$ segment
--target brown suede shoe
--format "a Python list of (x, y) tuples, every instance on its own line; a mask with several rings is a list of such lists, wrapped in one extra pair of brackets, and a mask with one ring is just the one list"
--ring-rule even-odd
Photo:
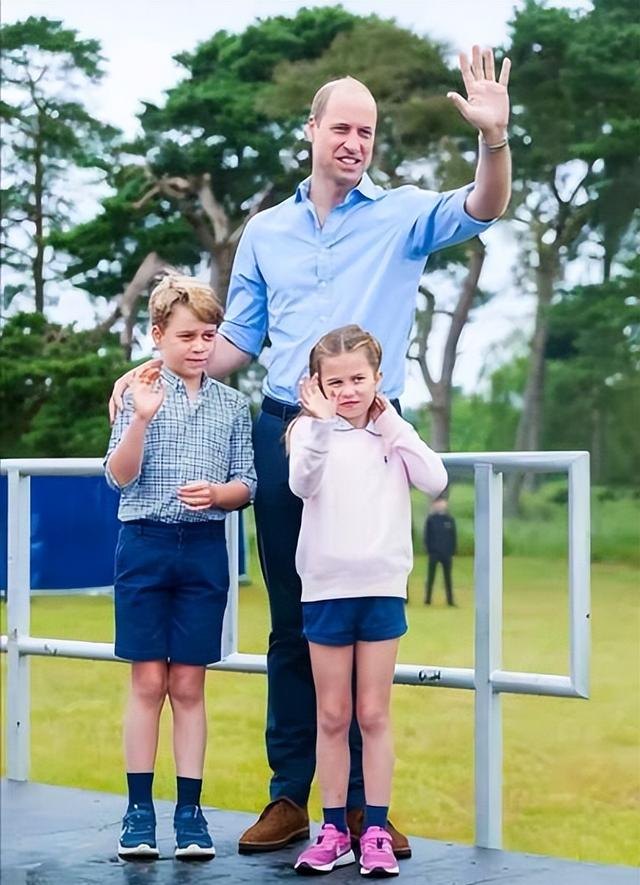
[[(388, 819), (386, 829), (392, 838), (392, 846), (396, 859), (409, 859), (412, 855), (412, 851), (407, 837), (396, 829), (393, 825)], [(351, 809), (347, 814), (347, 823), (354, 847), (358, 847), (364, 821), (364, 809)]]
[(287, 797), (282, 797), (269, 803), (265, 808), (256, 822), (243, 833), (239, 840), (238, 847), (239, 853), (254, 853), (278, 850), (293, 842), (310, 838), (308, 810), (299, 806)]

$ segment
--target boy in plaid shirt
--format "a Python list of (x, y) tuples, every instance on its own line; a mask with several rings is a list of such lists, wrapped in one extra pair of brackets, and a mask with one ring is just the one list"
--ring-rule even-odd
[(129, 800), (117, 851), (124, 857), (158, 857), (152, 791), (160, 712), (168, 695), (173, 715), (173, 740), (177, 779), (177, 803), (174, 818), (177, 858), (212, 858), (216, 854), (200, 804), (206, 735), (204, 685), (206, 665), (220, 659), (221, 631), (229, 584), (225, 529), (225, 514), (250, 502), (255, 490), (250, 414), (245, 398), (236, 391), (206, 376), (206, 364), (216, 343), (216, 333), (224, 311), (211, 288), (192, 278), (169, 275), (155, 288), (150, 299), (151, 332), (163, 362), (145, 366), (133, 380), (113, 429), (105, 461), (107, 481), (122, 493), (118, 515), (122, 523), (116, 552), (115, 581), (116, 655), (132, 662), (131, 690), (125, 715), (124, 738)]

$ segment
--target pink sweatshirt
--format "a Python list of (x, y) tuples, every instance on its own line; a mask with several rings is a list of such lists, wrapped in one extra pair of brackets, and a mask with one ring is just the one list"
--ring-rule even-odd
[(296, 567), (302, 581), (302, 602), (348, 597), (389, 596), (406, 598), (406, 582), (413, 563), (409, 483), (435, 497), (446, 487), (448, 477), (441, 458), (422, 441), (412, 426), (400, 417), (390, 406), (378, 419), (363, 429), (357, 429), (342, 418), (323, 420), (302, 416), (291, 429), (289, 481), (292, 492), (304, 500), (302, 520), (296, 555)]

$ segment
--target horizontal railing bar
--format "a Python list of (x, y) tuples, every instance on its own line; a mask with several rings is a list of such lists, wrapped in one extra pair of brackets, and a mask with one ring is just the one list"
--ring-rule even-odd
[(15, 470), (23, 476), (47, 475), (54, 476), (101, 475), (104, 471), (102, 458), (76, 458), (52, 459), (43, 458), (39, 459), (1, 459), (0, 464), (0, 473), (5, 474)]
[(398, 664), (395, 669), (394, 684), (419, 685), (448, 688), (456, 688), (473, 690), (475, 686), (473, 669), (415, 665), (411, 664)]
[[(574, 451), (559, 451), (555, 452), (483, 452), (443, 453), (442, 458), (448, 470), (466, 472), (471, 470), (478, 464), (489, 464), (496, 469), (505, 472), (524, 471), (541, 473), (566, 471), (575, 461), (583, 456), (584, 452)], [(103, 463), (101, 458), (60, 458), (43, 459), (3, 459), (0, 463), (0, 474), (15, 470), (24, 476), (49, 475), (99, 475), (103, 473)]]
[[(19, 653), (26, 655), (75, 659), (127, 662), (115, 656), (113, 643), (34, 637), (21, 637), (17, 644)], [(494, 691), (510, 693), (566, 697), (581, 697), (568, 676), (526, 673), (498, 670), (491, 673), (491, 683)], [(475, 688), (473, 669), (406, 664), (397, 664), (393, 683), (448, 688), (459, 688), (471, 690)], [(234, 672), (266, 674), (266, 655), (235, 653), (219, 662), (209, 665), (209, 669)], [(0, 652), (7, 652), (8, 637), (3, 634), (0, 638)]]
[(575, 698), (585, 698), (586, 696), (578, 691), (572, 682), (570, 677), (550, 674), (540, 674), (499, 670), (495, 670), (491, 674), (490, 682), (494, 691), (504, 693)]
[(553, 452), (494, 452), (490, 453), (474, 452), (443, 454), (442, 457), (448, 472), (466, 472), (470, 469), (480, 464), (491, 465), (495, 470), (505, 473), (523, 471), (537, 473), (566, 472), (573, 463), (584, 456), (584, 452), (576, 451), (557, 451)]

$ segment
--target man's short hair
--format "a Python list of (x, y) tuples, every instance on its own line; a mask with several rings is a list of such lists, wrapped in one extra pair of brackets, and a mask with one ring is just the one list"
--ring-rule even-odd
[(348, 75), (326, 83), (318, 89), (312, 101), (310, 115), (318, 124), (326, 110), (326, 106), (333, 91), (339, 86), (345, 84), (354, 85), (361, 88), (370, 95), (375, 102), (368, 88), (360, 81)]
[(189, 276), (172, 273), (165, 276), (152, 291), (149, 302), (150, 323), (164, 331), (177, 305), (181, 304), (185, 306), (202, 322), (218, 326), (223, 318), (224, 310), (213, 288), (205, 283)]

